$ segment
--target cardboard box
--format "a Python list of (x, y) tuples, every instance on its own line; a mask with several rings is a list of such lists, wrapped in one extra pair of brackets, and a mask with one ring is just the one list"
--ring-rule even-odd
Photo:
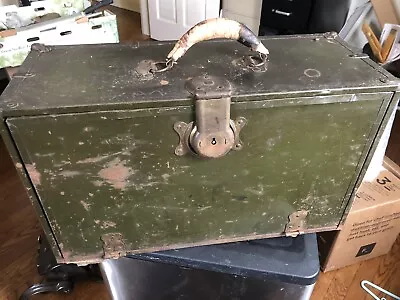
[(378, 19), (381, 26), (383, 28), (386, 23), (393, 24), (399, 24), (398, 16), (397, 16), (396, 12), (396, 8), (394, 8), (398, 6), (394, 6), (392, 0), (371, 0), (373, 7)]
[(325, 272), (337, 269), (388, 253), (400, 232), (400, 179), (386, 169), (384, 169), (374, 181), (368, 182), (363, 182), (356, 194), (356, 198), (345, 222), (340, 231), (334, 232), (319, 233), (318, 240), (322, 270)]
[(383, 162), (383, 167), (388, 170), (397, 177), (400, 178), (400, 167), (393, 161), (389, 158), (390, 157), (385, 156)]
[[(87, 15), (79, 19), (72, 18), (70, 22), (62, 22), (58, 23), (56, 18), (53, 23), (46, 25), (50, 28), (40, 28), (27, 26), (23, 31), (8, 30), (0, 33), (0, 68), (13, 67), (21, 65), (29, 53), (33, 43), (40, 43), (48, 45), (67, 45), (90, 44), (119, 43), (119, 38), (116, 17), (112, 12), (105, 10), (104, 11)], [(11, 33), (5, 35), (8, 31)]]
[(19, 7), (16, 5), (12, 5), (0, 6), (0, 27), (3, 29), (7, 29), (4, 24), (8, 24), (8, 19), (13, 15), (17, 15), (23, 23), (31, 23), (33, 19), (51, 13), (57, 13), (63, 16), (68, 16), (82, 11), (86, 8), (91, 5), (90, 0), (43, 0), (39, 1), (34, 1), (28, 6)]

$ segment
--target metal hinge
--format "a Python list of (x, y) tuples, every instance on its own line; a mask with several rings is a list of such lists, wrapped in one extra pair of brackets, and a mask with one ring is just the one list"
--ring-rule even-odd
[(103, 258), (105, 259), (114, 258), (118, 258), (124, 256), (126, 256), (127, 253), (125, 243), (122, 234), (118, 233), (107, 233), (109, 234), (104, 234), (100, 237), (103, 242), (103, 251), (104, 253)]
[(300, 210), (295, 212), (294, 212), (288, 216), (289, 222), (286, 224), (284, 232), (287, 237), (295, 237), (301, 234), (303, 234), (306, 227), (306, 218), (308, 214), (308, 211), (304, 210)]

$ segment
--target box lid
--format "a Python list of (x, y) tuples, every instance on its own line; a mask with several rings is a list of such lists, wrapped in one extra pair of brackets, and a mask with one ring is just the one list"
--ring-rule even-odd
[(185, 80), (205, 74), (226, 78), (233, 87), (233, 101), (273, 98), (284, 98), (302, 95), (325, 95), (343, 93), (356, 89), (360, 91), (392, 91), (397, 89), (398, 83), (394, 77), (364, 56), (359, 57), (343, 45), (339, 38), (329, 35), (313, 35), (274, 37), (261, 37), (263, 42), (270, 52), (270, 60), (267, 72), (256, 73), (241, 64), (242, 58), (251, 54), (247, 48), (234, 41), (227, 40), (204, 42), (195, 45), (172, 69), (162, 73), (158, 73), (150, 80), (144, 79), (135, 71), (139, 63), (144, 60), (164, 61), (173, 44), (156, 42), (139, 43), (134, 45), (106, 45), (56, 46), (52, 51), (45, 53), (32, 51), (1, 97), (0, 108), (5, 116), (49, 114), (59, 112), (90, 111), (92, 106), (118, 109), (126, 107), (147, 107), (157, 105), (171, 105), (171, 101), (190, 101), (191, 95), (185, 88)]

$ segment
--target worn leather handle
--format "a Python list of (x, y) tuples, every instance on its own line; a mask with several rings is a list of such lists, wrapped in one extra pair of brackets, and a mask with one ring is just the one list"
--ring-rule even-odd
[(270, 54), (268, 50), (251, 30), (243, 24), (233, 20), (222, 18), (217, 18), (213, 19), (209, 19), (201, 22), (194, 26), (185, 33), (175, 45), (166, 58), (174, 63), (188, 51), (188, 49), (197, 43), (203, 41), (221, 38), (236, 40), (246, 46), (257, 52), (262, 56), (266, 58)]

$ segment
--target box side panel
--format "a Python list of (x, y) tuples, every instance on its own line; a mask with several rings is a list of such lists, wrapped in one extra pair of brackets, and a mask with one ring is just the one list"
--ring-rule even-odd
[(341, 203), (366, 149), (370, 132), (377, 120), (379, 110), (383, 102), (390, 98), (391, 93), (373, 94), (347, 95), (292, 99), (279, 105), (273, 101), (256, 101), (231, 104), (231, 118), (244, 117), (249, 121), (241, 133), (244, 148), (240, 151), (233, 151), (221, 159), (207, 160), (190, 155), (179, 157), (173, 153), (179, 141), (172, 125), (177, 121), (189, 122), (193, 120), (193, 107), (183, 107), (29, 117), (9, 118), (7, 122), (22, 158), (62, 250), (64, 258), (68, 261), (101, 260), (104, 253), (103, 242), (111, 233), (123, 240), (122, 253), (167, 249), (176, 247), (250, 239), (283, 234), (289, 215), (301, 209), (308, 212), (304, 230), (311, 231), (337, 226), (343, 214)]
[(372, 158), (379, 143), (380, 138), (383, 134), (387, 124), (388, 123), (394, 109), (396, 109), (399, 99), (400, 95), (399, 91), (393, 94), (383, 102), (374, 125), (370, 133), (370, 137), (363, 155), (362, 159), (361, 159), (357, 168), (359, 170), (356, 177), (354, 177), (353, 182), (350, 187), (342, 204), (344, 208), (344, 213), (342, 217), (341, 224), (343, 224), (350, 209), (354, 199), (355, 194), (357, 190), (361, 184), (365, 174), (367, 172), (368, 166)]
[(22, 159), (19, 153), (11, 135), (7, 127), (4, 122), (0, 122), (0, 144), (2, 139), (15, 165), (18, 174), (26, 190), (28, 196), (37, 214), (39, 221), (44, 232), (49, 242), (53, 252), (58, 261), (62, 261), (62, 255), (59, 248), (54, 234), (43, 209), (41, 205), (37, 195), (34, 189), (30, 178), (27, 172)]

